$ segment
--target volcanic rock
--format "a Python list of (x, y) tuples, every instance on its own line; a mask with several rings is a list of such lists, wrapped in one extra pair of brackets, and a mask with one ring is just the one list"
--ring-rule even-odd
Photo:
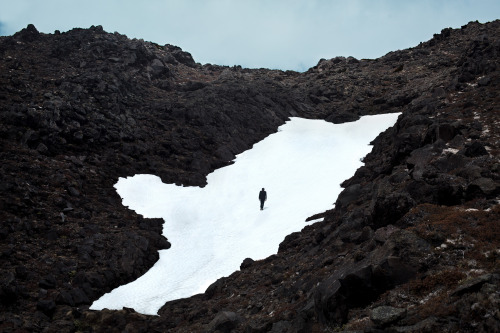
[(241, 319), (236, 313), (228, 311), (221, 311), (209, 324), (207, 328), (207, 332), (214, 332), (218, 331), (219, 332), (228, 333), (234, 330), (238, 325), (241, 321)]
[(372, 310), (370, 318), (376, 325), (380, 326), (384, 326), (388, 324), (393, 323), (399, 320), (404, 317), (406, 313), (406, 309), (395, 308), (388, 306), (381, 306)]
[[(332, 330), (369, 331), (422, 331), (489, 332), (499, 328), (498, 271), (500, 169), (499, 97), (500, 20), (484, 24), (472, 22), (458, 29), (444, 29), (427, 42), (371, 60), (340, 57), (322, 60), (304, 73), (200, 64), (179, 47), (136, 40), (117, 33), (108, 33), (100, 26), (45, 35), (31, 25), (12, 36), (0, 37), (0, 271), (0, 331), (67, 331), (100, 332), (114, 331), (173, 332), (233, 331), (262, 332), (308, 332)], [(351, 178), (344, 181), (334, 209), (313, 214), (323, 220), (309, 219), (302, 231), (287, 236), (280, 245), (277, 254), (262, 260), (245, 259), (238, 271), (213, 283), (204, 294), (166, 303), (156, 316), (141, 315), (130, 309), (87, 311), (92, 302), (103, 294), (144, 274), (158, 259), (158, 250), (171, 247), (162, 233), (162, 219), (146, 219), (123, 206), (113, 186), (119, 178), (141, 173), (157, 174), (165, 183), (204, 186), (209, 172), (229, 164), (235, 156), (276, 131), (290, 116), (341, 122), (387, 112), (401, 112), (396, 124), (372, 141), (373, 148)]]

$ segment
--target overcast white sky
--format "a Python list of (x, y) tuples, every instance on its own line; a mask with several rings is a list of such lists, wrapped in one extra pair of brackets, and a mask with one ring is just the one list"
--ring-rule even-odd
[(471, 21), (487, 22), (500, 18), (500, 0), (494, 0), (170, 0), (0, 0), (0, 35), (10, 35), (33, 23), (39, 31), (52, 34), (55, 30), (66, 31), (76, 27), (87, 28), (93, 25), (102, 25), (106, 31), (124, 34), (131, 38), (140, 38), (160, 44), (173, 44), (191, 53), (196, 62), (255, 68), (260, 67), (302, 71), (317, 64), (319, 59), (340, 56), (353, 56), (357, 58), (377, 58), (391, 51), (416, 46), (420, 42), (428, 40), (436, 33), (447, 27), (457, 28)]

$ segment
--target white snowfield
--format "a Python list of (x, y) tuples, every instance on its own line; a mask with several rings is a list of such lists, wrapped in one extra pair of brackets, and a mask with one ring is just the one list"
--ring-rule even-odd
[[(334, 124), (321, 120), (310, 120), (293, 117), (276, 132), (236, 157), (234, 164), (214, 171), (207, 177), (208, 185), (203, 188), (195, 187), (183, 187), (163, 183), (155, 175), (138, 175), (124, 179), (120, 178), (115, 186), (125, 205), (147, 218), (164, 218), (163, 234), (172, 244), (170, 249), (160, 251), (160, 259), (148, 272), (133, 282), (115, 289), (94, 302), (91, 309), (120, 309), (127, 306), (145, 314), (155, 314), (167, 301), (187, 297), (204, 292), (211, 283), (238, 270), (241, 263), (245, 258), (262, 259), (276, 253), (280, 242), (289, 234), (303, 229), (305, 218), (332, 208), (341, 189), (339, 184), (354, 174), (355, 170), (362, 165), (361, 159), (371, 150), (369, 143), (380, 133), (395, 123), (399, 113), (363, 117), (354, 123)], [(261, 188), (265, 188), (267, 195), (264, 210), (260, 210), (258, 195)]]

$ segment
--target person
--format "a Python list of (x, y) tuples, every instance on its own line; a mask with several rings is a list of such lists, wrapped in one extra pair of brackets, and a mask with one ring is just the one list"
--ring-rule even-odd
[(262, 209), (263, 211), (264, 203), (267, 199), (267, 194), (264, 188), (262, 188), (262, 189), (259, 193), (260, 207), (261, 211)]

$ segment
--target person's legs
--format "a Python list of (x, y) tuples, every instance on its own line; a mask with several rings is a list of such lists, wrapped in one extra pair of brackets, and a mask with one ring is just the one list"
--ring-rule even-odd
[(260, 203), (260, 209), (263, 210), (264, 202), (264, 200), (262, 200), (260, 201), (261, 205)]

